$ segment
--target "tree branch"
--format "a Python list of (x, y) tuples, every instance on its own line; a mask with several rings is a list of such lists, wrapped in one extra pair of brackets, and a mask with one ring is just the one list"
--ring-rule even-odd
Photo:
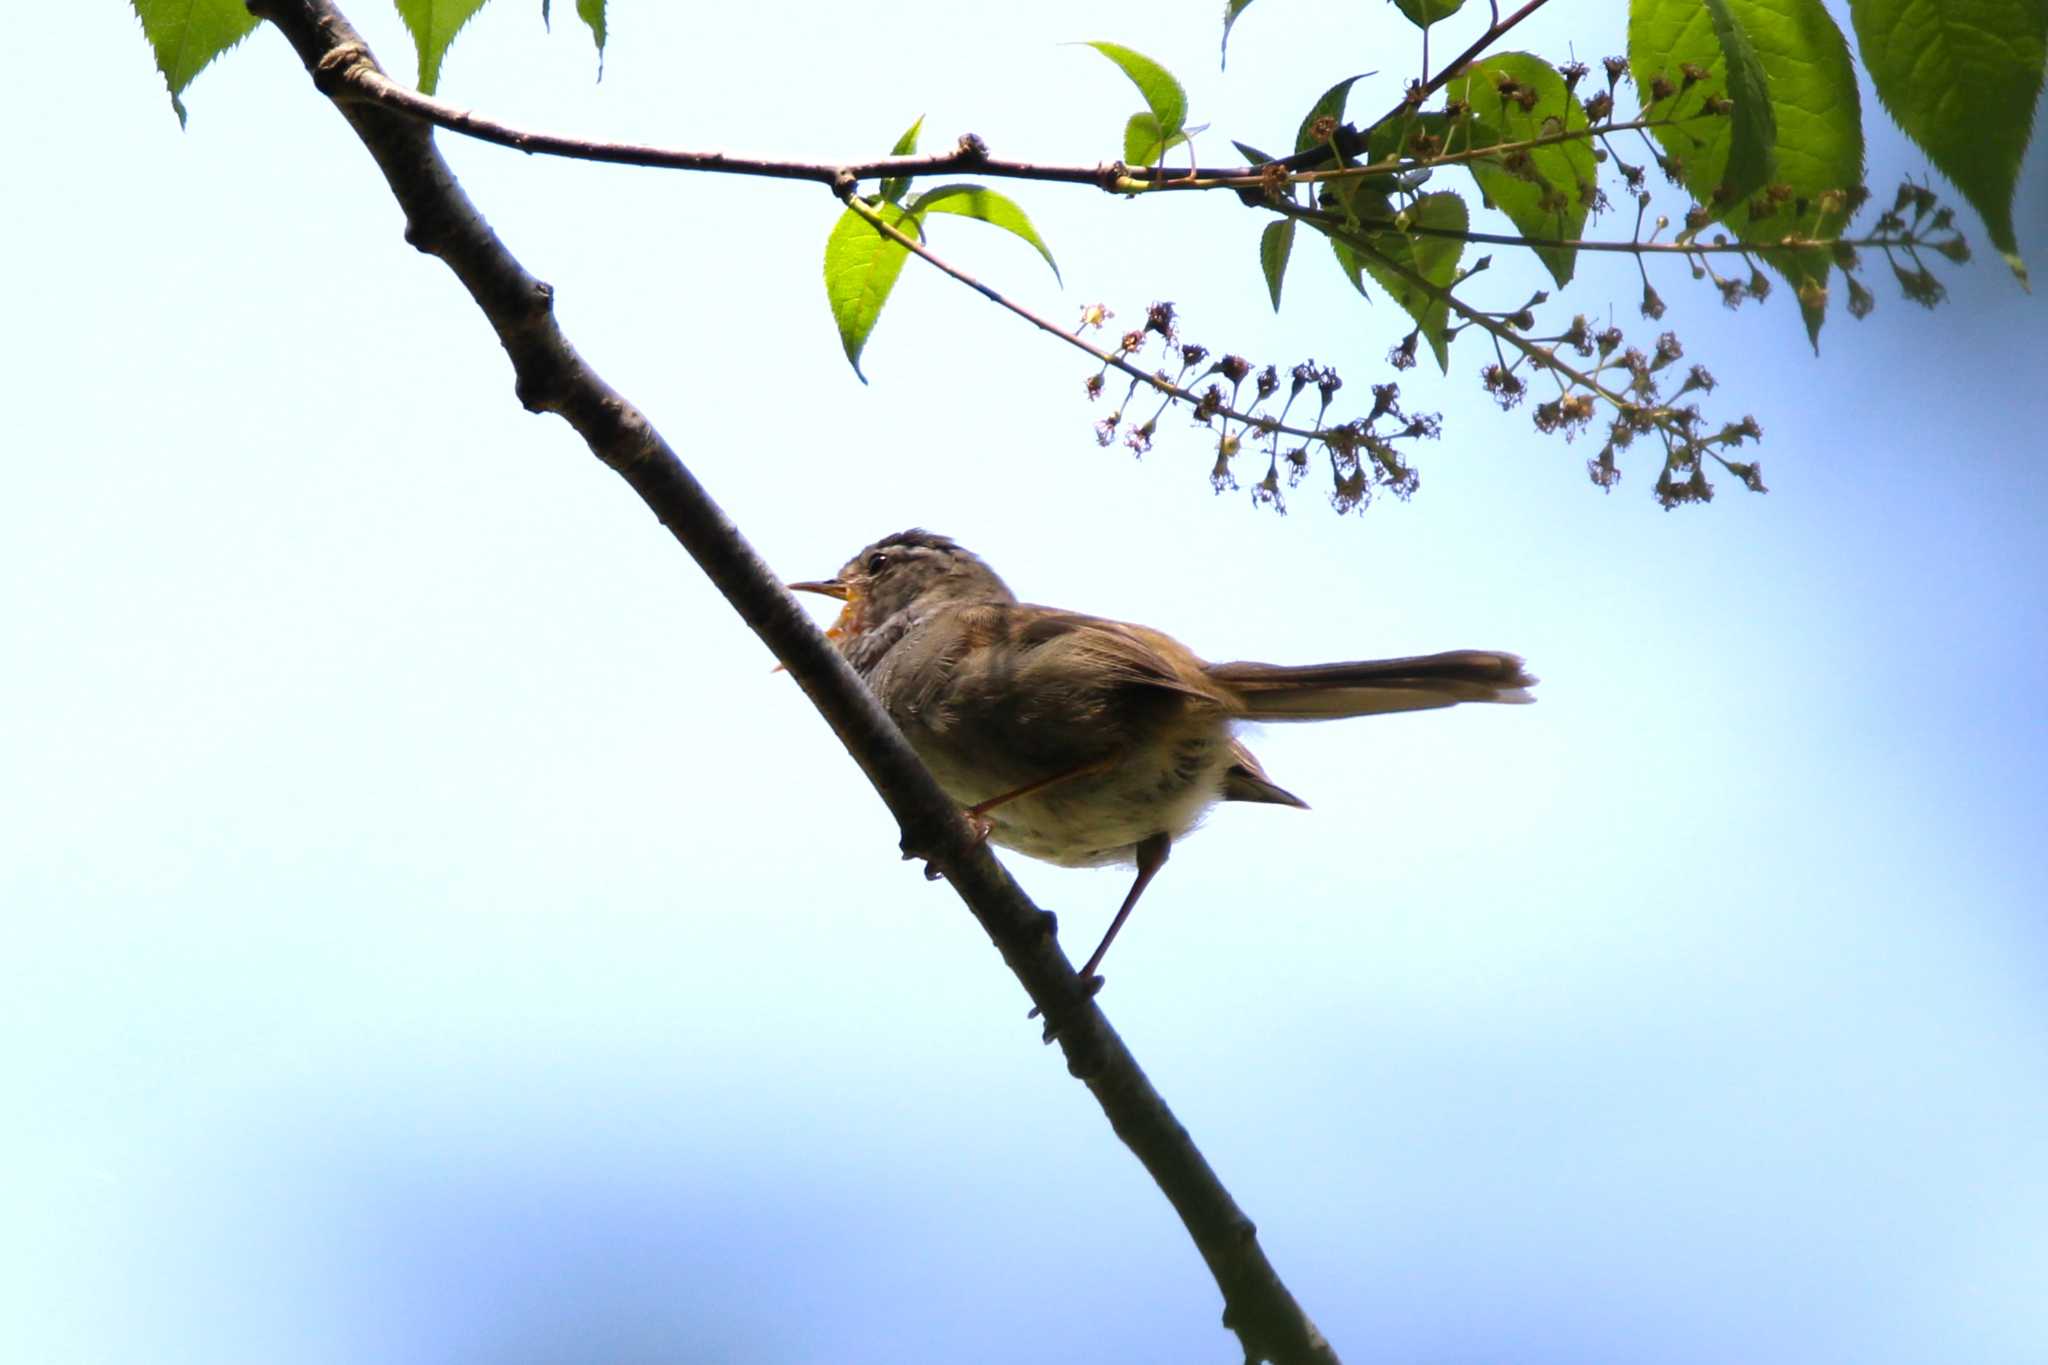
[(864, 686), (638, 408), (604, 382), (570, 344), (554, 317), (551, 288), (523, 269), (482, 217), (434, 146), (428, 125), (347, 93), (389, 85), (354, 28), (328, 0), (250, 0), (249, 9), (281, 30), (376, 161), (406, 217), (406, 240), (449, 266), (494, 327), (514, 366), (516, 395), (528, 410), (560, 414), (583, 437), (593, 453), (628, 482), (804, 689), (901, 824), (904, 846), (944, 873), (1055, 1030), (1071, 1072), (1087, 1084), (1116, 1132), (1145, 1166), (1185, 1224), (1223, 1294), (1225, 1324), (1239, 1335), (1249, 1360), (1334, 1364), (1336, 1358), (1267, 1261), (1253, 1229), (1091, 998), (1055, 940), (1053, 916), (1035, 907), (981, 843)]
[(1244, 167), (1174, 170), (1113, 162), (1091, 166), (1042, 164), (991, 157), (977, 137), (964, 135), (950, 152), (916, 156), (876, 158), (857, 162), (819, 162), (734, 156), (730, 154), (580, 138), (520, 128), (429, 97), (390, 78), (379, 66), (353, 65), (337, 72), (333, 84), (322, 89), (338, 103), (368, 103), (465, 136), (529, 153), (616, 164), (770, 178), (803, 180), (832, 185), (844, 174), (862, 180), (967, 172), (989, 177), (1086, 184), (1114, 192), (1133, 192), (1158, 182), (1194, 175), (1221, 176), (1244, 173)]

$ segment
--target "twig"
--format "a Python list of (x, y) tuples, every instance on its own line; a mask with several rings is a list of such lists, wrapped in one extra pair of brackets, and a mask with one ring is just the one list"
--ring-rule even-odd
[[(944, 873), (1055, 1029), (1070, 1071), (1086, 1083), (1120, 1138), (1134, 1151), (1178, 1213), (1223, 1293), (1226, 1324), (1239, 1335), (1248, 1359), (1333, 1365), (1336, 1358), (1267, 1261), (1253, 1229), (1084, 988), (1054, 938), (1052, 916), (1034, 906), (979, 840), (861, 682), (638, 408), (604, 382), (570, 345), (553, 312), (552, 290), (525, 270), (486, 223), (434, 146), (428, 125), (371, 101), (337, 97), (336, 106), (379, 166), (407, 219), (407, 240), (449, 266), (493, 325), (513, 364), (517, 397), (530, 411), (562, 415), (600, 458), (630, 484), (810, 697), (897, 819), (908, 847)], [(383, 80), (368, 49), (330, 0), (250, 0), (250, 10), (283, 31), (324, 93), (374, 88)]]
[(365, 103), (468, 137), (525, 152), (606, 163), (766, 178), (805, 180), (830, 185), (847, 172), (862, 180), (967, 172), (988, 177), (1085, 184), (1116, 192), (1131, 192), (1192, 174), (1209, 177), (1243, 173), (1244, 167), (1168, 169), (1108, 163), (1091, 166), (1042, 164), (991, 157), (976, 138), (964, 136), (950, 152), (917, 156), (876, 158), (864, 161), (811, 162), (785, 159), (741, 157), (721, 152), (701, 152), (651, 145), (578, 138), (521, 128), (430, 97), (391, 79), (380, 67), (346, 65), (335, 69), (322, 89), (339, 104)]
[[(850, 175), (841, 183), (841, 199), (881, 235), (902, 246), (932, 266), (1029, 323), (1162, 394), (1195, 405), (1201, 404), (1201, 395), (1166, 378), (1162, 372), (1147, 371), (1120, 354), (1092, 343), (1085, 336), (1059, 326), (931, 251), (925, 244), (891, 224), (853, 191), (854, 182)], [(1209, 410), (1218, 417), (1247, 424), (1265, 434), (1284, 434), (1317, 441), (1327, 434), (1320, 429), (1290, 426), (1228, 407), (1213, 404)]]

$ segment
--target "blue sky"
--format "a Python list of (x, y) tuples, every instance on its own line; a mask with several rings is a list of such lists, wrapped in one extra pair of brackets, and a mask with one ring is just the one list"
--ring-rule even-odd
[[(181, 135), (122, 6), (31, 14), (12, 244), (0, 603), (12, 646), (0, 693), (0, 888), (13, 948), (0, 961), (0, 1070), (20, 1108), (1, 1136), (0, 1354), (38, 1362), (1232, 1360), (1213, 1287), (1168, 1210), (1022, 1015), (1027, 1003), (952, 896), (896, 860), (891, 824), (819, 720), (636, 500), (555, 422), (519, 410), (499, 348), (444, 270), (411, 250), (365, 156), (267, 31), (200, 80)], [(1876, 316), (1831, 322), (1815, 360), (1785, 296), (1736, 314), (1667, 266), (1667, 322), (1723, 383), (1712, 411), (1758, 415), (1768, 494), (1665, 515), (1638, 464), (1604, 497), (1568, 448), (1485, 403), (1470, 340), (1403, 394), (1446, 417), (1414, 500), (1339, 519), (1305, 486), (1283, 519), (1209, 492), (1201, 437), (1171, 426), (1145, 461), (1093, 445), (1081, 364), (938, 278), (907, 271), (856, 382), (825, 319), (818, 258), (836, 206), (819, 188), (587, 168), (444, 141), (464, 180), (605, 377), (642, 404), (778, 569), (812, 578), (879, 534), (922, 523), (979, 548), (1026, 597), (1160, 625), (1210, 656), (1305, 661), (1472, 646), (1520, 650), (1543, 678), (1541, 704), (1260, 731), (1255, 750), (1314, 810), (1228, 809), (1177, 850), (1113, 956), (1106, 1006), (1345, 1358), (1432, 1361), (2034, 1361), (2048, 1348), (2048, 963), (2039, 679), (2048, 673), (2047, 323), (1993, 261), (1947, 272), (1952, 305), (1923, 313), (1872, 270)], [(1079, 39), (1124, 40), (1177, 70), (1211, 142), (1279, 143), (1324, 86), (1367, 67), (1377, 108), (1413, 53), (1389, 7), (1259, 6), (1216, 73), (1214, 20), (1167, 8), (800, 12), (773, 28), (620, 7), (601, 85), (581, 29), (491, 7), (446, 66), (447, 96), (536, 127), (818, 159), (880, 152), (921, 112), (933, 146), (971, 128), (1000, 153), (1076, 162), (1109, 156), (1132, 93)], [(1161, 205), (1022, 186), (1067, 287), (1018, 243), (946, 222), (936, 244), (1053, 315), (1174, 298), (1194, 338), (1263, 359), (1334, 361), (1361, 393), (1401, 327), (1305, 252), (1276, 320), (1255, 271), (1256, 224), (1232, 202)], [(1127, 876), (1012, 864), (1086, 951)], [(1580, 307), (1638, 329), (1632, 266), (1587, 262)], [(1926, 171), (1866, 97), (1874, 187)], [(2037, 273), (2048, 259), (2048, 181), (2032, 156), (2017, 216)], [(1596, 58), (1621, 40), (1544, 17), (1526, 46)], [(411, 69), (390, 16), (353, 7), (388, 64)]]

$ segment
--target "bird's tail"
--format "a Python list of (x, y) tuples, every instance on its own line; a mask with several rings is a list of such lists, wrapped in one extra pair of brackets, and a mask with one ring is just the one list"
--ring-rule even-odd
[(1242, 700), (1246, 718), (1257, 721), (1318, 720), (1436, 708), (1467, 702), (1526, 703), (1535, 700), (1525, 690), (1537, 684), (1518, 656), (1500, 652), (1465, 650), (1418, 657), (1288, 667), (1256, 662), (1234, 662), (1207, 666), (1206, 675)]

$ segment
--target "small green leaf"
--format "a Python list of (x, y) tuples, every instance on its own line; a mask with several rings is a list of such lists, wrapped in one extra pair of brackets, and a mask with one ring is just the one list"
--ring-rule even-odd
[(1127, 122), (1123, 146), (1123, 162), (1129, 167), (1144, 167), (1153, 165), (1163, 157), (1167, 144), (1154, 114), (1142, 111), (1132, 115)]
[[(1790, 237), (1834, 237), (1848, 219), (1845, 196), (1828, 192), (1850, 190), (1862, 182), (1864, 145), (1854, 66), (1842, 34), (1819, 0), (1715, 0), (1748, 39), (1764, 74), (1775, 132), (1767, 194), (1736, 196), (1731, 191), (1734, 134), (1731, 117), (1700, 114), (1707, 100), (1732, 92), (1728, 84), (1726, 48), (1716, 30), (1716, 18), (1696, 0), (1631, 0), (1628, 46), (1637, 89), (1646, 93), (1660, 76), (1676, 90), (1651, 111), (1662, 123), (1652, 131), (1696, 200), (1738, 240), (1766, 245)], [(1798, 291), (1823, 300), (1831, 262), (1825, 248), (1765, 247), (1758, 253)], [(1810, 339), (1817, 345), (1822, 309), (1802, 308)], [(1688, 83), (1682, 72), (1687, 64), (1708, 70), (1708, 78)]]
[[(1407, 227), (1435, 229), (1427, 234), (1404, 231), (1402, 227), (1354, 235), (1353, 243), (1331, 237), (1340, 263), (1361, 293), (1365, 293), (1359, 270), (1369, 274), (1414, 319), (1441, 367), (1448, 373), (1448, 296), (1465, 244), (1460, 237), (1440, 234), (1465, 232), (1469, 218), (1463, 201), (1453, 193), (1437, 193), (1418, 197), (1396, 219)], [(1404, 272), (1421, 276), (1432, 287), (1426, 288)]]
[(425, 94), (435, 94), (443, 60), (456, 35), (487, 1), (485, 0), (396, 0), (396, 6), (415, 43), (418, 61), (418, 89)]
[[(1126, 47), (1113, 43), (1097, 41), (1086, 43), (1116, 64), (1138, 88), (1159, 131), (1159, 140), (1171, 146), (1169, 140), (1183, 129), (1187, 110), (1186, 94), (1177, 79), (1154, 61)], [(1151, 164), (1126, 157), (1127, 165)]]
[(1738, 199), (1746, 198), (1769, 183), (1775, 168), (1776, 127), (1768, 91), (1768, 79), (1746, 29), (1736, 19), (1727, 0), (1704, 0), (1711, 18), (1724, 61), (1726, 92), (1735, 104), (1730, 116), (1730, 145), (1723, 179), (1728, 195)]
[(1360, 295), (1370, 301), (1370, 295), (1364, 284), (1364, 273), (1360, 254), (1345, 242), (1335, 237), (1330, 237), (1330, 244), (1341, 270)]
[(1283, 283), (1294, 239), (1296, 223), (1293, 218), (1280, 218), (1268, 224), (1262, 232), (1260, 242), (1260, 262), (1274, 310), (1279, 311)]
[(171, 96), (173, 107), (182, 128), (188, 115), (180, 95), (203, 68), (254, 30), (259, 21), (250, 14), (241, 0), (134, 0), (133, 6)]
[[(909, 253), (904, 246), (882, 235), (867, 219), (849, 207), (843, 212), (829, 236), (824, 259), (824, 276), (828, 300), (846, 355), (863, 384), (868, 381), (860, 368), (860, 357)], [(916, 223), (899, 206), (883, 202), (874, 205), (882, 220), (916, 237)]]
[(1242, 142), (1233, 140), (1232, 145), (1240, 154), (1246, 158), (1247, 164), (1254, 167), (1262, 165), (1274, 159), (1267, 154)]
[[(1559, 73), (1542, 59), (1526, 53), (1506, 53), (1482, 57), (1444, 87), (1447, 99), (1468, 105), (1470, 122), (1460, 122), (1445, 140), (1453, 151), (1579, 132), (1589, 126), (1582, 105), (1571, 95)], [(1497, 161), (1476, 160), (1466, 164), (1489, 205), (1502, 210), (1524, 236), (1567, 241), (1579, 239), (1596, 191), (1596, 164), (1591, 146), (1582, 138), (1524, 150)], [(1576, 248), (1540, 245), (1533, 248), (1560, 286), (1569, 283), (1575, 268)]]
[(1227, 69), (1227, 47), (1231, 30), (1241, 13), (1251, 4), (1253, 0), (1226, 0), (1226, 4), (1222, 34), (1220, 67)]
[(1417, 26), (1425, 29), (1437, 22), (1454, 15), (1461, 7), (1465, 0), (1393, 0), (1398, 9)]
[(1902, 128), (1983, 217), (1991, 239), (2024, 286), (2028, 278), (2015, 235), (2012, 204), (2048, 57), (2048, 7), (2037, 0), (1852, 0), (1849, 7), (1860, 50), (1881, 102)]
[(1327, 115), (1342, 124), (1349, 91), (1356, 81), (1374, 73), (1368, 72), (1347, 78), (1334, 85), (1320, 97), (1302, 121), (1297, 135), (1295, 153), (1326, 144), (1326, 140), (1314, 138), (1310, 132), (1317, 121)]
[(1123, 158), (1126, 166), (1153, 166), (1160, 163), (1167, 152), (1190, 141), (1191, 136), (1205, 130), (1208, 124), (1181, 130), (1167, 137), (1161, 137), (1154, 117), (1148, 112), (1133, 114), (1127, 124)]
[(607, 36), (606, 19), (606, 0), (577, 0), (577, 15), (590, 28), (599, 58), (599, 79), (602, 79), (603, 59)]
[[(924, 116), (920, 115), (898, 139), (892, 148), (890, 155), (896, 157), (913, 155), (916, 151)], [(881, 182), (881, 198), (890, 203), (899, 203), (909, 187), (912, 177), (888, 177)]]
[(979, 185), (962, 183), (936, 187), (921, 194), (907, 206), (906, 212), (914, 218), (933, 212), (952, 214), (982, 221), (1017, 236), (1033, 247), (1060, 280), (1059, 270), (1047, 246), (1021, 207), (1001, 193)]

